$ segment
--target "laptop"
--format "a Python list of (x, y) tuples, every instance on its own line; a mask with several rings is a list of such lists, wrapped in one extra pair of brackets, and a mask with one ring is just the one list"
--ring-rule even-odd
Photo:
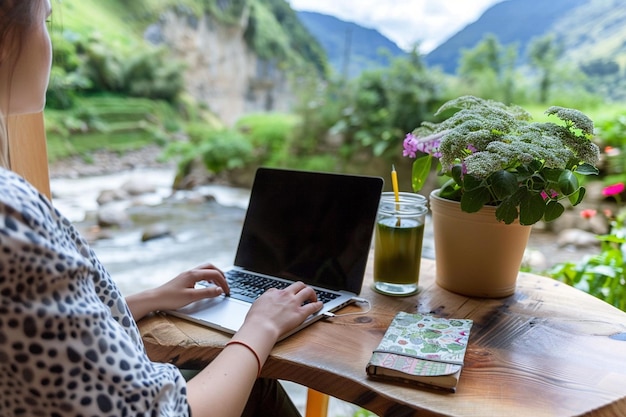
[[(232, 294), (199, 301), (167, 313), (231, 334), (240, 328), (251, 304), (266, 288), (254, 288), (257, 283), (281, 289), (296, 281), (302, 281), (315, 289), (319, 299), (325, 302), (322, 310), (307, 318), (303, 324), (281, 338), (286, 337), (324, 317), (325, 313), (335, 311), (355, 301), (362, 286), (384, 180), (380, 177), (280, 169), (261, 167), (256, 172), (233, 266), (224, 269)], [(197, 285), (214, 285), (206, 282)]]

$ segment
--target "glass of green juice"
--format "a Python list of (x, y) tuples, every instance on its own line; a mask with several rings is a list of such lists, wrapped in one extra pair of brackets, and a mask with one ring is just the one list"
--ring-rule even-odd
[(404, 296), (415, 294), (418, 290), (418, 285), (425, 219), (428, 211), (427, 200), (424, 196), (414, 193), (398, 192), (398, 202), (394, 192), (383, 192), (381, 198), (375, 231), (374, 256), (374, 290), (387, 295)]

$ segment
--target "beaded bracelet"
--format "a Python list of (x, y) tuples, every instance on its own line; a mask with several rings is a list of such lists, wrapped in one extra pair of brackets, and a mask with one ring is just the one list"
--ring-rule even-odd
[(230, 345), (237, 344), (246, 347), (254, 356), (256, 360), (258, 365), (258, 369), (257, 378), (260, 377), (262, 367), (260, 358), (256, 351), (250, 346), (247, 344), (241, 341), (237, 340), (232, 340), (228, 342), (227, 342), (225, 346), (226, 347)]

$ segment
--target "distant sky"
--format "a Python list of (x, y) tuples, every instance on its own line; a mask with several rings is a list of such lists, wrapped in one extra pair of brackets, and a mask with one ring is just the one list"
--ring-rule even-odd
[(492, 5), (504, 0), (288, 0), (291, 6), (295, 10), (313, 11), (334, 16), (342, 20), (356, 23), (364, 27), (376, 29), (404, 49), (410, 49), (416, 42), (420, 42), (420, 49), (421, 53), (427, 53), (469, 24), (478, 19), (482, 13)]

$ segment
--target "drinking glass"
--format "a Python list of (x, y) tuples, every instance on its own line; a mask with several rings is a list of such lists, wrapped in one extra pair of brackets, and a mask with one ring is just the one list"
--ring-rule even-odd
[(418, 292), (418, 286), (425, 218), (428, 211), (427, 200), (424, 196), (415, 193), (399, 192), (399, 201), (396, 201), (394, 192), (384, 192), (381, 196), (375, 231), (374, 258), (374, 289), (378, 292), (388, 295), (405, 296)]

